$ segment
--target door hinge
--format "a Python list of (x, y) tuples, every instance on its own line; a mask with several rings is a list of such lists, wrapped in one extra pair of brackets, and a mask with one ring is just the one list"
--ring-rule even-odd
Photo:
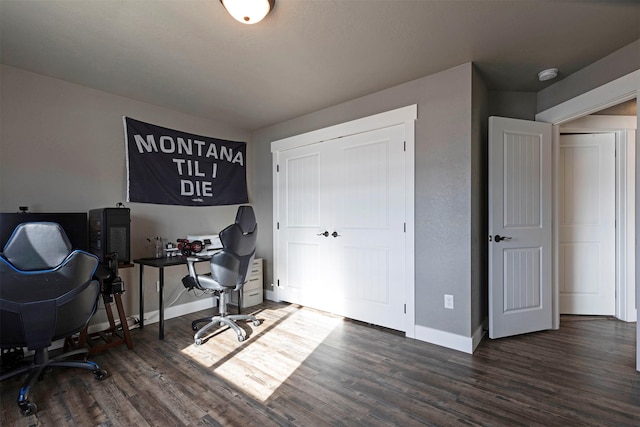
[(276, 165), (276, 172), (279, 172), (279, 165), (280, 164)]
[(406, 221), (404, 224), (404, 233), (406, 233)]
[(407, 152), (406, 151), (406, 141), (404, 141), (403, 146), (403, 151)]
[(406, 314), (406, 304), (404, 304), (404, 314)]
[(280, 287), (280, 282), (278, 278), (277, 283), (277, 287)]
[(279, 226), (279, 222), (277, 222), (277, 227), (275, 228), (279, 229), (280, 227)]

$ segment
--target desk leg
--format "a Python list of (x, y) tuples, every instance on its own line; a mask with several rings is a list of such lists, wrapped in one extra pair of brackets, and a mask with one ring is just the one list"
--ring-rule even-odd
[(144, 328), (144, 302), (143, 275), (143, 271), (144, 267), (141, 263), (140, 265), (139, 286), (139, 313), (140, 317), (139, 322), (139, 327), (140, 329)]
[(159, 271), (159, 338), (161, 341), (164, 337), (164, 305), (163, 301), (164, 275), (164, 268), (160, 266)]

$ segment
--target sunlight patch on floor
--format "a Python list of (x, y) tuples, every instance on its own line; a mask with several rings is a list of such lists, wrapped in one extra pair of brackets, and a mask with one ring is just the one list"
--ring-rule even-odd
[(262, 401), (267, 400), (302, 364), (342, 321), (341, 317), (331, 316), (308, 309), (290, 307), (294, 312), (266, 311), (256, 317), (264, 321), (259, 327), (252, 327), (253, 332), (247, 340), (241, 343), (237, 341), (233, 332), (228, 330), (214, 336), (200, 346), (190, 345), (181, 351), (204, 366), (210, 367), (214, 373), (243, 391)]

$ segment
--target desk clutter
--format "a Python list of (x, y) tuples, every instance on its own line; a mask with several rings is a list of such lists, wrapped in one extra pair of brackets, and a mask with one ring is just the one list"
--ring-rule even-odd
[(206, 257), (211, 256), (218, 251), (222, 249), (222, 244), (217, 234), (212, 234), (208, 235), (188, 235), (184, 238), (177, 239), (177, 243), (168, 242), (163, 246), (161, 237), (147, 238), (148, 243), (153, 247), (153, 253), (155, 258), (182, 256), (197, 256)]

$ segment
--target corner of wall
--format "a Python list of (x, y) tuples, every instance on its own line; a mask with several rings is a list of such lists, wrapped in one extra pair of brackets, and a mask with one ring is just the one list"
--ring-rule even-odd
[(477, 69), (474, 66), (472, 76), (472, 88), (471, 101), (472, 105), (471, 120), (471, 172), (472, 176), (471, 203), (472, 214), (471, 225), (471, 252), (470, 329), (473, 333), (482, 323), (482, 319), (487, 316), (488, 306), (488, 257), (486, 249), (486, 237), (488, 233), (488, 105), (488, 90)]
[(593, 63), (538, 92), (537, 97), (537, 113), (544, 111), (559, 104), (637, 70), (640, 69), (640, 38)]

